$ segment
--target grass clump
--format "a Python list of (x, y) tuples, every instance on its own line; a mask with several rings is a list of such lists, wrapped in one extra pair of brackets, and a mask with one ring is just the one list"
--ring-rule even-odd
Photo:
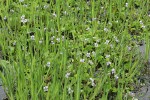
[[(135, 87), (137, 81), (137, 77), (140, 73), (142, 65), (141, 57), (138, 50), (138, 44), (142, 40), (146, 40), (147, 45), (149, 43), (149, 37), (148, 33), (150, 28), (148, 26), (149, 22), (148, 7), (148, 1), (131, 0), (115, 1), (116, 2), (101, 0), (82, 1), (80, 0), (75, 1), (69, 0), (58, 0), (54, 1), (38, 0), (34, 1), (30, 0), (22, 0), (18, 1), (12, 0), (0, 1), (1, 6), (0, 21), (1, 21), (0, 28), (0, 44), (3, 56), (3, 60), (0, 61), (0, 64), (2, 68), (0, 75), (3, 80), (3, 84), (9, 99), (12, 100), (16, 99), (19, 100), (26, 100), (30, 99), (35, 100), (78, 100), (82, 99), (95, 100), (101, 99), (104, 100), (128, 100), (132, 98), (131, 94)], [(147, 55), (150, 48), (147, 46)]]

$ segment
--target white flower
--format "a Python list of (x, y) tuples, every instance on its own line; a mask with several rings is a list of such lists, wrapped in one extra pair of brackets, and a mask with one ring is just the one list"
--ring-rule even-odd
[(94, 21), (98, 18), (92, 18), (92, 21)]
[(54, 45), (56, 43), (54, 41), (50, 41), (52, 42), (50, 43)]
[(28, 7), (28, 5), (26, 4), (22, 5), (25, 7)]
[(19, 2), (23, 2), (25, 0), (19, 0)]
[(109, 60), (106, 64), (107, 66), (111, 65), (111, 62)]
[(96, 42), (99, 43), (100, 41), (100, 39), (97, 39)]
[(50, 67), (50, 62), (47, 62), (46, 66), (49, 67)]
[(67, 15), (67, 11), (62, 12), (65, 14), (63, 15)]
[(48, 5), (44, 5), (44, 9), (47, 9), (49, 6)]
[(94, 82), (94, 79), (93, 78), (89, 78), (91, 82)]
[(35, 40), (35, 38), (33, 34), (31, 37), (30, 35), (31, 39), (31, 40)]
[(48, 90), (48, 86), (44, 86), (43, 88), (44, 92), (47, 92)]
[(132, 92), (128, 92), (128, 94), (132, 97), (136, 96), (134, 95), (136, 94)]
[(44, 27), (44, 31), (48, 30), (46, 29), (48, 28)]
[(57, 41), (60, 42), (60, 38), (56, 38)]
[(64, 41), (65, 37), (63, 35), (62, 37), (62, 41)]
[(96, 54), (93, 50), (92, 52), (92, 55), (95, 56), (96, 56)]
[(16, 45), (16, 41), (14, 41), (13, 43), (14, 47)]
[(55, 17), (57, 17), (56, 13), (54, 12), (52, 15)]
[(89, 26), (87, 29), (86, 27), (86, 31), (90, 30)]
[(88, 53), (87, 52), (86, 57), (90, 57), (90, 53)]
[(110, 44), (110, 47), (113, 48), (113, 46), (114, 45)]
[(25, 17), (25, 15), (23, 15), (22, 14), (21, 19), (24, 19)]
[(28, 23), (28, 19), (25, 19), (25, 15), (22, 15), (21, 17), (21, 21), (24, 25), (27, 21)]
[(103, 29), (105, 30), (103, 31), (108, 32), (108, 29), (106, 28)]
[(94, 79), (92, 78), (90, 78), (91, 84), (93, 87), (97, 85), (94, 83)]
[(73, 91), (69, 86), (68, 91), (69, 94), (73, 93)]
[(91, 65), (93, 65), (94, 64), (91, 59), (90, 61), (89, 59), (88, 63)]
[(140, 26), (143, 28), (145, 28), (145, 25)]
[(80, 62), (84, 63), (82, 62), (86, 61), (84, 59), (80, 59)]
[(111, 71), (112, 74), (115, 74), (115, 70), (114, 67)]
[(43, 41), (41, 40), (39, 42), (41, 45)]
[(115, 40), (118, 44), (119, 41), (117, 37), (115, 35), (114, 37)]
[(106, 40), (104, 44), (105, 44), (109, 45), (107, 44), (111, 41), (107, 40)]
[(52, 36), (51, 39), (52, 40), (56, 37), (54, 36)]
[(97, 47), (98, 47), (98, 43), (94, 43), (94, 46)]
[(65, 77), (68, 78), (69, 78), (69, 77), (71, 73), (66, 73)]
[(141, 26), (143, 23), (141, 20), (140, 22)]
[(118, 75), (116, 75), (114, 76), (117, 81), (119, 77), (118, 76)]
[(131, 49), (131, 47), (129, 46), (127, 46), (129, 52)]
[(9, 11), (12, 13), (14, 13), (14, 10), (12, 9)]
[(111, 55), (106, 55), (105, 58), (109, 58), (110, 56)]
[(93, 86), (93, 87), (97, 85), (93, 82), (92, 83), (91, 85)]
[(8, 17), (4, 16), (4, 20), (7, 20), (7, 18)]
[(128, 3), (125, 3), (125, 6), (128, 7)]

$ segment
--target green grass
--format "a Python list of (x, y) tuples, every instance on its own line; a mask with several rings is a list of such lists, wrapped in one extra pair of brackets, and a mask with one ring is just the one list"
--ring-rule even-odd
[[(134, 89), (137, 84), (137, 79), (140, 74), (140, 70), (144, 67), (142, 62), (148, 61), (149, 47), (150, 28), (148, 25), (150, 24), (148, 12), (150, 10), (148, 0), (114, 0), (116, 1), (108, 0), (92, 0), (89, 2), (82, 0), (55, 0), (51, 0), (47, 4), (47, 0), (25, 0), (21, 2), (14, 0), (4, 0), (0, 2), (0, 46), (2, 50), (3, 60), (0, 60), (0, 64), (2, 69), (0, 75), (2, 79), (7, 95), (10, 100), (77, 100), (129, 100), (133, 98), (130, 94)], [(138, 48), (138, 43), (145, 40), (146, 44), (146, 55), (144, 61), (141, 58)]]

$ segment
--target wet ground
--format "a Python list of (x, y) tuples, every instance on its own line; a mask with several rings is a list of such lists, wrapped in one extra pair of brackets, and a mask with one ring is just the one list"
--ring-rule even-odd
[[(144, 83), (144, 85), (140, 87), (138, 91), (136, 91), (136, 95), (135, 93), (137, 99), (140, 100), (150, 100), (150, 54), (149, 56), (149, 60), (146, 65), (145, 71), (143, 73), (141, 77), (143, 79)], [(145, 45), (143, 45), (139, 47), (140, 51), (141, 52), (143, 57), (145, 56)]]

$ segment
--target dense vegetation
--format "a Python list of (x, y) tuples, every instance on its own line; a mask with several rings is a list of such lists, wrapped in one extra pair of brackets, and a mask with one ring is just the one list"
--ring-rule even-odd
[[(148, 60), (150, 29), (150, 11), (149, 0), (71, 0), (18, 0), (2, 0), (0, 3), (0, 45), (2, 53), (2, 60), (0, 60), (1, 70), (0, 76), (2, 80), (9, 99), (12, 100), (55, 100), (110, 100), (129, 100), (134, 98), (133, 90), (139, 85), (138, 77), (140, 74), (141, 69), (143, 69), (143, 63)], [(141, 58), (138, 47), (141, 43), (146, 43), (146, 55), (144, 59)]]

